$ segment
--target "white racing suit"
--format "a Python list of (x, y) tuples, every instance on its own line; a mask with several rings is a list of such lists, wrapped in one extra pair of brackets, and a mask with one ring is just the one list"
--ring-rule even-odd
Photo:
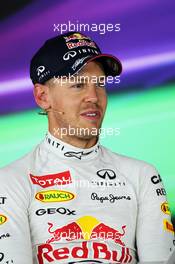
[(160, 177), (154, 167), (142, 161), (116, 154), (102, 146), (98, 143), (89, 149), (80, 149), (67, 144), (48, 133), (45, 138), (32, 152), (0, 170), (0, 264), (33, 264), (78, 263), (128, 263), (165, 261), (173, 249), (174, 233), (164, 187)]

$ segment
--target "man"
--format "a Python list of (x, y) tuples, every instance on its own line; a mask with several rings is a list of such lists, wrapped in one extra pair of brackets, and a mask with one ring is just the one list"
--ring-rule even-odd
[(100, 129), (106, 109), (107, 99), (104, 82), (104, 77), (120, 75), (121, 71), (121, 64), (118, 59), (110, 55), (102, 54), (96, 43), (86, 36), (77, 32), (71, 32), (46, 41), (33, 58), (31, 62), (30, 75), (34, 85), (34, 95), (37, 103), (48, 117), (48, 132), (44, 140), (30, 153), (6, 167), (0, 170), (0, 262), (5, 263), (30, 264), (63, 263), (127, 263), (165, 261), (173, 249), (173, 228), (171, 222), (169, 210), (162, 181), (154, 167), (144, 162), (114, 153), (100, 145), (99, 140)]

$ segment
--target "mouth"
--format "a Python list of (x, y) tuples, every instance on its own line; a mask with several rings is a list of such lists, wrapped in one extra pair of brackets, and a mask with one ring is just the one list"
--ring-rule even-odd
[(84, 112), (80, 114), (83, 118), (90, 120), (99, 120), (101, 118), (101, 114), (100, 111), (96, 110), (91, 110)]

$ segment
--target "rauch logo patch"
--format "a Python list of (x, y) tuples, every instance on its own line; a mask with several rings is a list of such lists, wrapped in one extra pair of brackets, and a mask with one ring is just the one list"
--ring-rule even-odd
[(44, 191), (38, 192), (35, 196), (36, 199), (42, 202), (46, 202), (44, 203), (51, 202), (60, 202), (69, 201), (75, 198), (75, 195), (72, 193), (67, 191), (59, 190), (50, 190), (48, 191)]

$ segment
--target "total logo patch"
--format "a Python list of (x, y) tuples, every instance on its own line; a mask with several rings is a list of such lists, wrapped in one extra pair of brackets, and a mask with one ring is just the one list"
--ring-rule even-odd
[(72, 193), (67, 191), (61, 190), (50, 190), (46, 191), (41, 191), (36, 194), (35, 197), (38, 201), (46, 203), (51, 202), (62, 202), (69, 201), (75, 198), (75, 194)]
[(4, 215), (0, 214), (0, 225), (2, 225), (7, 222), (7, 217)]
[(165, 219), (164, 218), (163, 225), (164, 223), (164, 228), (166, 231), (173, 232), (174, 234), (174, 229), (173, 225), (169, 220)]
[(32, 181), (32, 183), (41, 186), (43, 188), (45, 188), (57, 185), (64, 185), (72, 183), (72, 179), (70, 173), (70, 171), (64, 171), (64, 172), (53, 174), (46, 175), (40, 176), (35, 176), (31, 174), (30, 173), (30, 177)]
[(161, 209), (163, 213), (170, 215), (170, 211), (169, 206), (167, 202), (165, 202), (161, 204)]

